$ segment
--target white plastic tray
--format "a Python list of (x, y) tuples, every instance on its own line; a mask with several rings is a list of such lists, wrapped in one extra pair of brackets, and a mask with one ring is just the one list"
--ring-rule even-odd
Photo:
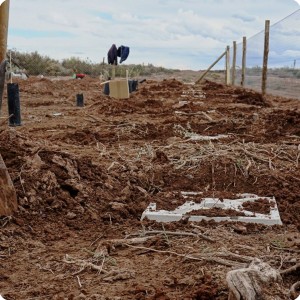
[[(142, 215), (141, 220), (145, 219), (154, 220), (160, 222), (170, 222), (179, 221), (189, 213), (195, 210), (217, 208), (228, 209), (235, 210), (239, 212), (243, 212), (246, 216), (229, 216), (211, 217), (200, 215), (189, 215), (189, 221), (194, 222), (198, 222), (202, 220), (214, 220), (218, 222), (223, 221), (234, 221), (254, 223), (259, 223), (267, 225), (276, 225), (274, 224), (282, 225), (282, 223), (275, 198), (273, 197), (263, 197), (252, 194), (241, 194), (239, 199), (222, 199), (222, 201), (218, 198), (203, 198), (200, 204), (193, 201), (188, 201), (174, 210), (173, 211), (161, 210), (156, 210), (156, 203), (150, 203)], [(270, 203), (270, 213), (268, 214), (254, 213), (243, 208), (242, 204), (248, 201), (252, 201), (253, 202), (260, 199), (267, 199)], [(188, 192), (182, 192), (182, 194), (186, 199), (202, 193)]]

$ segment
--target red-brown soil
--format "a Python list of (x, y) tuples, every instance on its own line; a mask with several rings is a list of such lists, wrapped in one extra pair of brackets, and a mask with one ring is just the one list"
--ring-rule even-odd
[[(268, 96), (264, 98), (254, 92), (207, 82), (200, 85), (185, 84), (174, 79), (148, 80), (140, 85), (128, 100), (111, 99), (103, 94), (99, 80), (87, 77), (82, 80), (53, 80), (33, 78), (19, 83), (23, 126), (9, 128), (1, 118), (0, 137), (0, 150), (17, 192), (19, 209), (13, 216), (0, 218), (0, 294), (6, 299), (139, 299), (163, 300), (170, 299), (228, 299), (226, 273), (235, 267), (208, 259), (190, 260), (183, 255), (214, 256), (228, 252), (260, 259), (277, 269), (284, 270), (296, 264), (300, 258), (300, 171), (299, 167), (300, 149), (300, 101)], [(141, 214), (150, 202), (156, 202), (158, 209), (173, 209), (185, 202), (180, 191), (204, 192), (202, 197), (226, 198), (241, 193), (253, 193), (265, 198), (275, 196), (284, 226), (268, 226), (256, 224), (201, 222), (194, 226), (187, 221), (165, 224), (140, 220)], [(289, 289), (300, 277), (300, 270), (296, 269), (279, 282), (264, 286), (264, 299), (289, 299)], [(115, 240), (143, 236), (151, 230), (157, 230), (148, 240), (132, 245), (128, 242), (118, 244)], [(213, 140), (195, 140), (191, 138), (195, 134), (214, 137), (227, 135)], [(201, 233), (209, 238), (169, 234), (178, 231), (188, 233)], [(76, 96), (83, 92), (85, 104), (84, 108), (76, 107)], [(8, 116), (5, 97), (2, 117)]]
[(261, 198), (254, 201), (248, 201), (244, 203), (242, 205), (244, 209), (250, 211), (254, 213), (269, 214), (273, 205), (274, 208), (274, 202), (270, 203), (271, 202), (267, 199), (265, 198)]

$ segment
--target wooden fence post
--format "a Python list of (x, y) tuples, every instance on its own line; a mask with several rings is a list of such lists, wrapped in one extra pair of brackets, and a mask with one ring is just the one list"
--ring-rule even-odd
[(269, 44), (270, 25), (270, 20), (266, 20), (265, 23), (265, 30), (264, 49), (263, 65), (262, 76), (262, 95), (264, 96), (266, 93), (267, 80), (268, 62)]
[(229, 85), (231, 81), (230, 78), (230, 46), (227, 46), (226, 49), (226, 74), (225, 76), (226, 80), (225, 84), (226, 82), (226, 85)]
[(243, 45), (242, 62), (242, 69), (241, 82), (241, 86), (244, 87), (245, 83), (246, 67), (246, 59), (247, 45), (247, 41), (246, 37), (243, 37)]
[(0, 6), (0, 21), (1, 19), (0, 28), (0, 63), (6, 58), (7, 38), (8, 29), (9, 9), (9, 1), (11, 0), (5, 0)]
[[(17, 195), (5, 164), (2, 157), (0, 152), (0, 216), (8, 216), (12, 215), (14, 211), (16, 211), (18, 207), (17, 200)], [(9, 12), (9, 8), (10, 0), (5, 0), (0, 6), (0, 114), (1, 112), (2, 97), (3, 93), (5, 80), (5, 66), (6, 62), (7, 40), (8, 26)]]
[(9, 1), (11, 0), (5, 0), (0, 6), (0, 73), (0, 114), (1, 116), (2, 98), (4, 89), (5, 75), (5, 67), (6, 61), (5, 63), (6, 55), (8, 27), (9, 11)]
[(236, 69), (236, 56), (237, 48), (236, 41), (233, 41), (233, 53), (232, 68), (232, 82), (231, 80), (232, 85), (235, 85)]

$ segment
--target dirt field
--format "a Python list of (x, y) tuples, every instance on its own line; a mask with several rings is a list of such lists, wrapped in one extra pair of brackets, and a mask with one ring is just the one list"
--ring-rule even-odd
[[(179, 299), (228, 299), (229, 291), (226, 275), (230, 270), (246, 268), (254, 258), (266, 263), (279, 274), (277, 279), (261, 281), (256, 293), (262, 295), (262, 299), (295, 299), (298, 292), (290, 293), (291, 286), (300, 280), (300, 167), (300, 100), (271, 97), (264, 99), (255, 92), (225, 86), (207, 81), (200, 85), (185, 84), (175, 79), (143, 81), (128, 100), (116, 100), (103, 95), (99, 80), (86, 77), (82, 80), (53, 80), (33, 78), (19, 83), (23, 126), (9, 128), (3, 121), (0, 130), (0, 150), (18, 194), (19, 210), (13, 217), (0, 219), (0, 294), (6, 299), (97, 299), (101, 300), (146, 299), (156, 300)], [(155, 202), (158, 209), (174, 209), (186, 201), (182, 192), (200, 192), (192, 200), (199, 203), (205, 197), (233, 199), (242, 193), (250, 193), (265, 197), (275, 197), (283, 224), (271, 226), (233, 221), (219, 222), (211, 221), (191, 222), (188, 215), (179, 222), (163, 223), (140, 219), (143, 212), (151, 202)], [(252, 209), (254, 216), (262, 208), (268, 213), (268, 202), (262, 201)], [(84, 93), (85, 107), (76, 107), (75, 98), (78, 93)], [(2, 116), (7, 116), (6, 97)], [(215, 138), (207, 140), (203, 136)]]

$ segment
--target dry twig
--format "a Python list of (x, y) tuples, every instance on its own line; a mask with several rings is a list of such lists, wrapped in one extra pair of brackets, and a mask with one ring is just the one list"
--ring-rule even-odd
[[(7, 117), (3, 118), (5, 120), (1, 121), (0, 126), (4, 125), (13, 115), (12, 113), (9, 117)], [(1, 118), (1, 119), (2, 119), (2, 118)]]
[(77, 280), (78, 282), (79, 288), (82, 288), (82, 286), (79, 276), (77, 276)]
[(285, 275), (287, 275), (293, 272), (298, 270), (299, 268), (300, 270), (300, 263), (297, 263), (297, 264), (287, 269), (280, 271), (280, 274), (284, 276)]
[(103, 269), (103, 266), (98, 266), (90, 262), (84, 261), (86, 260), (72, 258), (72, 257), (68, 255), (67, 254), (63, 260), (63, 261), (68, 264), (74, 264), (80, 267), (80, 270), (72, 275), (76, 275), (80, 273), (87, 268), (90, 268), (94, 270), (98, 271), (98, 274), (104, 273), (105, 274), (109, 273)]
[(124, 244), (125, 246), (136, 249), (150, 251), (150, 252), (154, 252), (164, 254), (168, 254), (177, 256), (185, 258), (188, 258), (194, 260), (202, 261), (202, 258), (198, 258), (191, 256), (190, 256), (186, 254), (181, 254), (173, 251), (165, 250), (158, 250), (151, 248), (140, 246), (135, 246), (128, 244)]
[(300, 250), (298, 250), (291, 248), (279, 247), (273, 243), (270, 243), (270, 246), (275, 249), (277, 250), (286, 251), (297, 253), (300, 253)]
[[(184, 232), (180, 232), (174, 231), (176, 232), (170, 231), (164, 231), (155, 230), (151, 231), (143, 231), (142, 233), (134, 234), (129, 235), (129, 236), (152, 235), (158, 235), (160, 234), (178, 236), (187, 236), (196, 237), (200, 237), (208, 241), (212, 242), (216, 242), (215, 240), (201, 233)], [(194, 225), (193, 227), (195, 227)]]
[(243, 263), (239, 263), (235, 261), (231, 261), (216, 257), (213, 256), (213, 254), (208, 256), (204, 255), (195, 255), (181, 254), (173, 251), (165, 250), (158, 250), (151, 248), (140, 246), (135, 246), (127, 244), (124, 244), (125, 246), (136, 249), (149, 251), (150, 252), (173, 255), (187, 259), (199, 261), (205, 261), (212, 262), (223, 265), (236, 268), (242, 268), (247, 266)]

